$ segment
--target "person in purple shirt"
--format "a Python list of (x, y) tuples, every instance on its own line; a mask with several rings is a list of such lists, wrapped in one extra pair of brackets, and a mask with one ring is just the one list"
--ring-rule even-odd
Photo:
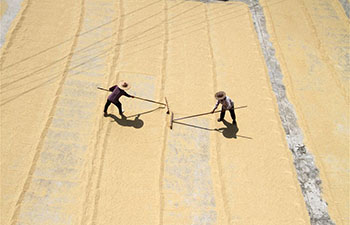
[(134, 98), (134, 96), (130, 95), (127, 92), (126, 94), (126, 90), (130, 89), (130, 85), (126, 82), (124, 81), (120, 81), (118, 85), (115, 85), (109, 88), (109, 91), (113, 92), (108, 96), (108, 98), (104, 108), (104, 114), (105, 116), (108, 115), (107, 110), (111, 103), (112, 103), (118, 108), (120, 116), (124, 117), (122, 107), (122, 105), (119, 99), (123, 95), (127, 97)]
[(213, 114), (217, 108), (219, 104), (222, 104), (222, 110), (221, 108), (220, 118), (218, 119), (218, 123), (219, 122), (223, 121), (225, 114), (226, 110), (229, 110), (231, 117), (233, 121), (233, 124), (236, 124), (236, 118), (234, 110), (234, 102), (228, 97), (224, 91), (220, 91), (215, 94), (215, 98), (217, 99), (217, 102), (213, 110), (212, 111)]

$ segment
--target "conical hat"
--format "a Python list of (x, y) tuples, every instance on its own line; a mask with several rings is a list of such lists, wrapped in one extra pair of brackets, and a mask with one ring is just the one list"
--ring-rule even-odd
[(226, 97), (226, 93), (224, 91), (220, 91), (215, 94), (215, 98), (218, 100), (222, 100)]
[(130, 84), (123, 80), (122, 80), (118, 83), (118, 87), (123, 90), (127, 90), (130, 89)]

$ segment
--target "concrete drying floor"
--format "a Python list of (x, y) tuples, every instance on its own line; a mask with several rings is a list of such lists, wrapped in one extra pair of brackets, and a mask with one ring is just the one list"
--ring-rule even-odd
[[(14, 9), (12, 16), (16, 15), (7, 31), (1, 51), (1, 224), (11, 225), (74, 224), (126, 224), (236, 224), (245, 225), (350, 224), (349, 207), (349, 54), (349, 19), (343, 8), (349, 8), (348, 2), (331, 0), (249, 0), (218, 2), (171, 0), (72, 0), (48, 1), (24, 0), (18, 13)], [(153, 104), (135, 99), (121, 98), (127, 119), (122, 119), (113, 105), (109, 109), (109, 116), (104, 117), (102, 111), (108, 93), (98, 90), (97, 86), (108, 88), (122, 79), (129, 81), (133, 87), (127, 92), (138, 96), (164, 102), (164, 96), (168, 99), (171, 111), (177, 118), (212, 110), (215, 103), (214, 93), (222, 89), (235, 101), (237, 126), (232, 126), (228, 112), (224, 123), (217, 123), (218, 114), (186, 119), (173, 124), (173, 129), (169, 130), (170, 118), (165, 109)], [(9, 5), (1, 0), (1, 16), (7, 18)]]

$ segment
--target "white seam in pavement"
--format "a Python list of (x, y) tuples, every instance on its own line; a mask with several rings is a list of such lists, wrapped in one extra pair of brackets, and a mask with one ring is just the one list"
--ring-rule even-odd
[(264, 57), (270, 78), (270, 81), (277, 100), (279, 112), (283, 128), (284, 128), (289, 148), (293, 155), (295, 168), (297, 173), (298, 178), (310, 218), (311, 225), (330, 224), (335, 224), (331, 219), (328, 213), (327, 203), (322, 198), (321, 180), (319, 176), (319, 171), (316, 166), (314, 158), (305, 145), (304, 145), (302, 132), (298, 125), (296, 113), (293, 106), (287, 98), (285, 85), (283, 83), (283, 75), (278, 61), (275, 55), (275, 50), (272, 43), (269, 39), (269, 35), (266, 26), (266, 19), (261, 5), (259, 0), (236, 0), (245, 3), (249, 6), (254, 24)]
[(350, 19), (350, 2), (347, 0), (338, 0), (342, 6), (345, 12), (346, 16)]

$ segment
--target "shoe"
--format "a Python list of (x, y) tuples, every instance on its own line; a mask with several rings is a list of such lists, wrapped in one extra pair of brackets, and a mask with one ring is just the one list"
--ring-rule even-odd
[(235, 121), (233, 121), (232, 124), (235, 125), (238, 123)]
[(108, 113), (106, 112), (104, 112), (104, 117), (107, 117), (108, 115)]
[(220, 122), (223, 120), (219, 118), (217, 121)]

